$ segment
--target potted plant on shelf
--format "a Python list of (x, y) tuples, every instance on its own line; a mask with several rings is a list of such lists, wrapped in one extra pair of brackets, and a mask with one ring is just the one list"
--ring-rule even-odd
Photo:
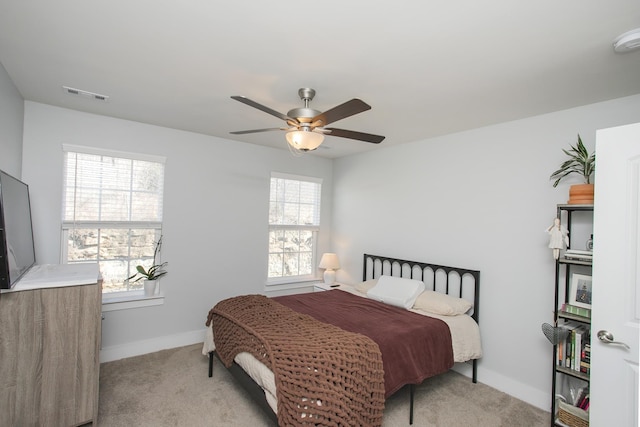
[(160, 251), (162, 243), (162, 236), (161, 236), (155, 246), (152, 265), (147, 270), (141, 265), (137, 265), (136, 268), (137, 272), (126, 280), (130, 280), (136, 278), (133, 283), (143, 280), (145, 296), (151, 296), (155, 294), (157, 285), (157, 280), (168, 273), (165, 268), (168, 263), (164, 262), (160, 264), (155, 263)]
[(563, 149), (563, 152), (570, 158), (562, 163), (561, 167), (550, 176), (550, 179), (556, 179), (552, 187), (556, 187), (561, 180), (567, 176), (574, 173), (582, 176), (584, 183), (572, 185), (569, 190), (569, 196), (568, 204), (593, 204), (594, 198), (594, 185), (591, 181), (591, 177), (595, 172), (595, 153), (589, 154), (583, 143), (579, 134), (576, 146), (570, 146), (570, 150)]

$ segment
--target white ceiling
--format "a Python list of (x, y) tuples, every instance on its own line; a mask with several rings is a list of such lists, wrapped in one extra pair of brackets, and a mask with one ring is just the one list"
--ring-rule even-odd
[[(296, 92), (302, 87), (312, 87), (318, 92), (310, 107), (323, 111), (356, 97), (373, 106), (371, 110), (331, 124), (336, 127), (386, 136), (383, 147), (640, 93), (640, 51), (623, 54), (614, 53), (611, 42), (620, 34), (640, 26), (640, 0), (541, 0), (533, 1), (493, 0), (401, 0), (395, 1), (357, 0), (327, 0), (323, 2), (239, 0), (0, 0), (0, 60), (25, 100), (286, 149), (284, 131), (232, 136), (229, 131), (278, 127), (285, 124), (277, 118), (229, 98), (240, 94), (282, 113), (303, 105)], [(316, 155), (333, 158), (376, 148), (374, 144), (328, 136)], [(110, 96), (106, 103), (65, 94), (62, 85)]]

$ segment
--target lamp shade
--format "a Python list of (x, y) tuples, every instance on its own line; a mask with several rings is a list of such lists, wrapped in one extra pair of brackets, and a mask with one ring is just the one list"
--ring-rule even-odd
[(288, 131), (285, 136), (290, 146), (295, 149), (303, 151), (309, 151), (314, 150), (321, 145), (324, 139), (324, 135), (320, 133), (315, 132), (307, 130)]
[(324, 253), (322, 256), (319, 266), (319, 268), (328, 269), (332, 270), (339, 269), (340, 267), (339, 261), (337, 255), (334, 253)]

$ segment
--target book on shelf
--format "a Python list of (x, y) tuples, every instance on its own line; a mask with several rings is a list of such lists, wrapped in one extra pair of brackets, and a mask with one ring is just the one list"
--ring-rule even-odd
[(570, 359), (569, 363), (567, 367), (574, 371), (580, 371), (580, 360), (582, 348), (582, 335), (583, 329), (581, 325), (571, 330), (571, 350)]
[(580, 366), (580, 372), (581, 372), (588, 375), (590, 374), (590, 344), (588, 341), (584, 346), (581, 357)]
[(579, 325), (573, 324), (564, 324), (566, 325), (558, 326), (566, 331), (566, 337), (562, 343), (562, 354), (559, 354), (559, 366), (565, 367), (571, 369), (572, 365), (572, 360), (575, 354), (574, 350), (575, 330)]
[(564, 366), (565, 355), (566, 349), (566, 340), (559, 340), (556, 347), (557, 355), (557, 365), (560, 366)]
[(592, 256), (573, 254), (566, 254), (565, 253), (564, 258), (568, 260), (589, 261), (593, 261), (593, 257)]
[(592, 256), (593, 255), (593, 251), (587, 250), (580, 250), (572, 249), (568, 249), (564, 252), (567, 254), (571, 254), (582, 255)]
[(564, 252), (564, 256), (566, 259), (577, 260), (588, 261), (592, 261), (593, 259), (593, 253), (592, 251), (584, 250), (578, 250), (568, 249)]
[(577, 315), (589, 318), (591, 317), (591, 309), (576, 306), (568, 303), (564, 303), (561, 308), (561, 311), (568, 313)]
[(581, 371), (581, 366), (583, 355), (584, 347), (588, 341), (588, 337), (589, 331), (585, 326), (580, 326), (574, 330), (574, 351), (572, 363), (572, 369), (579, 372)]

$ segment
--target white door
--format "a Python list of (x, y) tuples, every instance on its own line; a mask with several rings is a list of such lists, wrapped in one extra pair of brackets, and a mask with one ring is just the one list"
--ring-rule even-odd
[[(590, 426), (597, 427), (617, 426), (622, 427), (638, 426), (638, 379), (640, 299), (640, 268), (639, 264), (640, 246), (640, 123), (597, 131), (596, 141), (596, 168), (594, 214), (594, 259), (593, 272), (590, 407)], [(597, 336), (599, 331), (609, 332), (600, 340)]]

